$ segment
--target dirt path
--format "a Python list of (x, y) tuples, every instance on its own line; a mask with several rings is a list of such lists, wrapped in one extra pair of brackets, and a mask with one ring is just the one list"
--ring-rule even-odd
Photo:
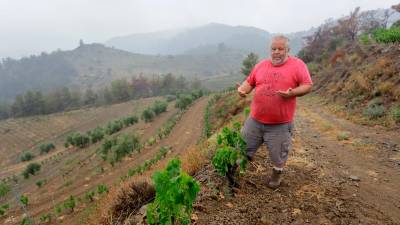
[(282, 187), (274, 191), (267, 188), (265, 184), (270, 171), (270, 163), (264, 147), (257, 153), (254, 164), (250, 165), (247, 172), (240, 180), (241, 188), (232, 193), (227, 186), (225, 179), (217, 175), (211, 166), (206, 167), (195, 176), (202, 184), (202, 189), (195, 207), (194, 213), (198, 218), (193, 224), (215, 225), (226, 224), (354, 224), (400, 224), (400, 171), (399, 158), (400, 136), (398, 131), (388, 131), (374, 127), (364, 127), (335, 117), (324, 111), (319, 107), (303, 101), (299, 105), (296, 120), (296, 129), (293, 147), (289, 160)]

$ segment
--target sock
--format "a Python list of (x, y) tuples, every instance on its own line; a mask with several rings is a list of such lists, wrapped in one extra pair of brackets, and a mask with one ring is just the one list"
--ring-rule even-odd
[(276, 167), (274, 166), (273, 168), (274, 170), (282, 172), (283, 170), (283, 168)]

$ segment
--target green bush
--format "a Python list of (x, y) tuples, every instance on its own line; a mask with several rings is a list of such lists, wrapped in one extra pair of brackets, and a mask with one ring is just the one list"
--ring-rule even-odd
[(152, 109), (155, 115), (158, 115), (163, 112), (166, 112), (168, 104), (169, 103), (162, 101), (157, 101), (153, 104)]
[(19, 199), (21, 203), (25, 206), (27, 206), (29, 201), (28, 197), (24, 195), (21, 195)]
[(47, 180), (39, 180), (34, 183), (39, 187), (37, 188), (41, 188), (46, 181)]
[(380, 43), (385, 43), (385, 44), (389, 43), (393, 43), (400, 42), (400, 27), (393, 27), (389, 29), (378, 29), (373, 32), (373, 36), (376, 41)]
[(109, 135), (113, 134), (121, 130), (124, 126), (123, 121), (121, 120), (114, 120), (116, 121), (109, 122), (106, 127), (105, 133)]
[(192, 103), (193, 99), (192, 95), (182, 94), (182, 96), (181, 94), (176, 102), (175, 107), (181, 109), (179, 110), (183, 110), (185, 109)]
[(104, 128), (100, 127), (96, 127), (94, 130), (90, 131), (87, 132), (87, 134), (90, 138), (90, 142), (92, 143), (96, 143), (104, 138), (105, 132)]
[(95, 192), (93, 191), (89, 191), (85, 193), (85, 199), (89, 201), (89, 202), (93, 202), (94, 200)]
[(386, 113), (386, 108), (382, 105), (372, 105), (363, 110), (363, 114), (368, 117), (372, 119), (376, 119), (381, 117), (385, 115)]
[(67, 146), (71, 145), (76, 147), (83, 148), (89, 145), (90, 143), (90, 137), (86, 134), (82, 134), (78, 132), (77, 132), (70, 134), (67, 138), (66, 146), (67, 144)]
[(41, 165), (37, 163), (30, 163), (23, 172), (23, 175), (25, 179), (29, 178), (30, 175), (35, 175), (39, 170), (40, 172), (41, 166)]
[(33, 159), (34, 157), (34, 156), (31, 152), (27, 152), (23, 154), (20, 159), (22, 162), (27, 161), (29, 161)]
[(142, 114), (141, 118), (146, 122), (151, 122), (153, 119), (155, 115), (152, 109), (150, 108), (145, 109), (142, 113)]
[(46, 222), (50, 222), (51, 220), (51, 214), (49, 213), (45, 214), (40, 216), (40, 221), (44, 223)]
[(241, 171), (245, 170), (247, 162), (246, 149), (246, 143), (240, 133), (241, 124), (235, 123), (232, 129), (228, 128), (229, 127), (224, 127), (221, 132), (217, 137), (217, 142), (219, 147), (217, 150), (215, 155), (212, 160), (213, 165), (220, 175), (225, 176), (229, 168), (231, 168), (235, 165), (238, 160), (239, 162)]
[(62, 207), (60, 205), (56, 205), (54, 209), (54, 211), (56, 215), (60, 215), (62, 212)]
[(386, 113), (386, 109), (383, 104), (383, 100), (382, 99), (378, 97), (379, 98), (375, 98), (368, 102), (367, 106), (363, 111), (363, 115), (368, 117), (372, 119), (376, 119), (381, 117), (385, 115)]
[(99, 194), (108, 193), (108, 187), (106, 185), (102, 184), (101, 184), (97, 186), (97, 193)]
[(367, 45), (371, 43), (371, 40), (368, 33), (364, 33), (360, 35), (359, 38), (359, 42), (365, 45)]
[(21, 225), (33, 225), (34, 224), (32, 220), (30, 218), (26, 217), (24, 217), (21, 223)]
[(39, 150), (40, 148), (40, 154), (44, 154), (47, 153), (52, 150), (55, 149), (55, 145), (52, 143), (46, 143), (48, 144), (44, 144), (40, 145)]
[(124, 135), (118, 139), (118, 144), (112, 147), (111, 150), (114, 154), (114, 160), (117, 162), (121, 161), (125, 156), (129, 154), (134, 150), (140, 151), (140, 145), (138, 137), (133, 135)]
[(64, 209), (68, 209), (72, 212), (74, 212), (74, 210), (76, 206), (76, 201), (75, 199), (72, 195), (63, 203)]
[(337, 135), (337, 139), (338, 141), (349, 140), (350, 136), (349, 132), (341, 132)]
[(5, 205), (0, 206), (0, 216), (6, 215), (5, 214), (7, 210), (8, 208), (9, 210), (9, 205), (7, 204), (3, 204)]
[(126, 127), (134, 124), (138, 122), (138, 118), (135, 116), (130, 116), (128, 117), (127, 117), (123, 119), (122, 118), (123, 123), (125, 126)]
[(4, 197), (5, 196), (10, 192), (11, 188), (6, 182), (0, 181), (0, 198)]
[(246, 107), (244, 110), (244, 113), (246, 117), (248, 117), (250, 113), (250, 107)]
[(391, 109), (391, 113), (393, 118), (396, 123), (400, 123), (400, 106), (396, 107), (394, 107)]
[(181, 162), (177, 159), (173, 159), (168, 163), (167, 168), (163, 171), (155, 172), (152, 177), (155, 184), (156, 194), (155, 200), (147, 206), (147, 223), (150, 225), (164, 225), (168, 224), (171, 225), (176, 224), (185, 225), (190, 224), (191, 218), (190, 218), (192, 211), (192, 206), (200, 189), (199, 183), (192, 178), (192, 177), (181, 171)]

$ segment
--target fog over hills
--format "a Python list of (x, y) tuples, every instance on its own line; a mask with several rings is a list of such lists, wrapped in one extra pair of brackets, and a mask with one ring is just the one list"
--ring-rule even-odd
[[(269, 54), (267, 48), (273, 34), (258, 28), (241, 26), (231, 26), (222, 24), (212, 23), (203, 26), (182, 30), (174, 30), (125, 36), (114, 38), (106, 42), (106, 46), (102, 44), (86, 44), (82, 42), (77, 48), (67, 51), (60, 50), (35, 56), (25, 57), (19, 60), (8, 58), (3, 61), (0, 68), (0, 99), (13, 99), (16, 95), (29, 90), (40, 90), (46, 92), (64, 86), (80, 89), (84, 89), (88, 87), (100, 87), (116, 79), (125, 78), (142, 75), (147, 76), (160, 75), (170, 73), (177, 75), (182, 75), (189, 78), (236, 74), (240, 73), (240, 68), (242, 61), (247, 54), (254, 52), (263, 57)], [(311, 33), (311, 31), (289, 34), (293, 55), (303, 46), (303, 37)]]
[[(104, 44), (109, 46), (113, 46), (117, 48), (136, 53), (149, 54), (157, 54), (170, 55), (190, 53), (211, 53), (220, 46), (250, 52), (254, 52), (260, 55), (265, 56), (268, 52), (268, 46), (271, 39), (275, 34), (269, 32), (258, 28), (246, 26), (233, 26), (215, 23), (211, 23), (203, 26), (187, 29), (128, 35), (129, 36), (116, 37), (109, 40)], [(303, 37), (312, 33), (312, 30), (288, 34), (291, 39), (292, 53), (296, 54), (303, 45)]]

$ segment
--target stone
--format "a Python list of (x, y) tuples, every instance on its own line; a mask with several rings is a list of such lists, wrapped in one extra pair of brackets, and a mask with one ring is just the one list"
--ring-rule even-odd
[(352, 181), (357, 181), (357, 182), (361, 180), (358, 176), (352, 175), (349, 177)]

